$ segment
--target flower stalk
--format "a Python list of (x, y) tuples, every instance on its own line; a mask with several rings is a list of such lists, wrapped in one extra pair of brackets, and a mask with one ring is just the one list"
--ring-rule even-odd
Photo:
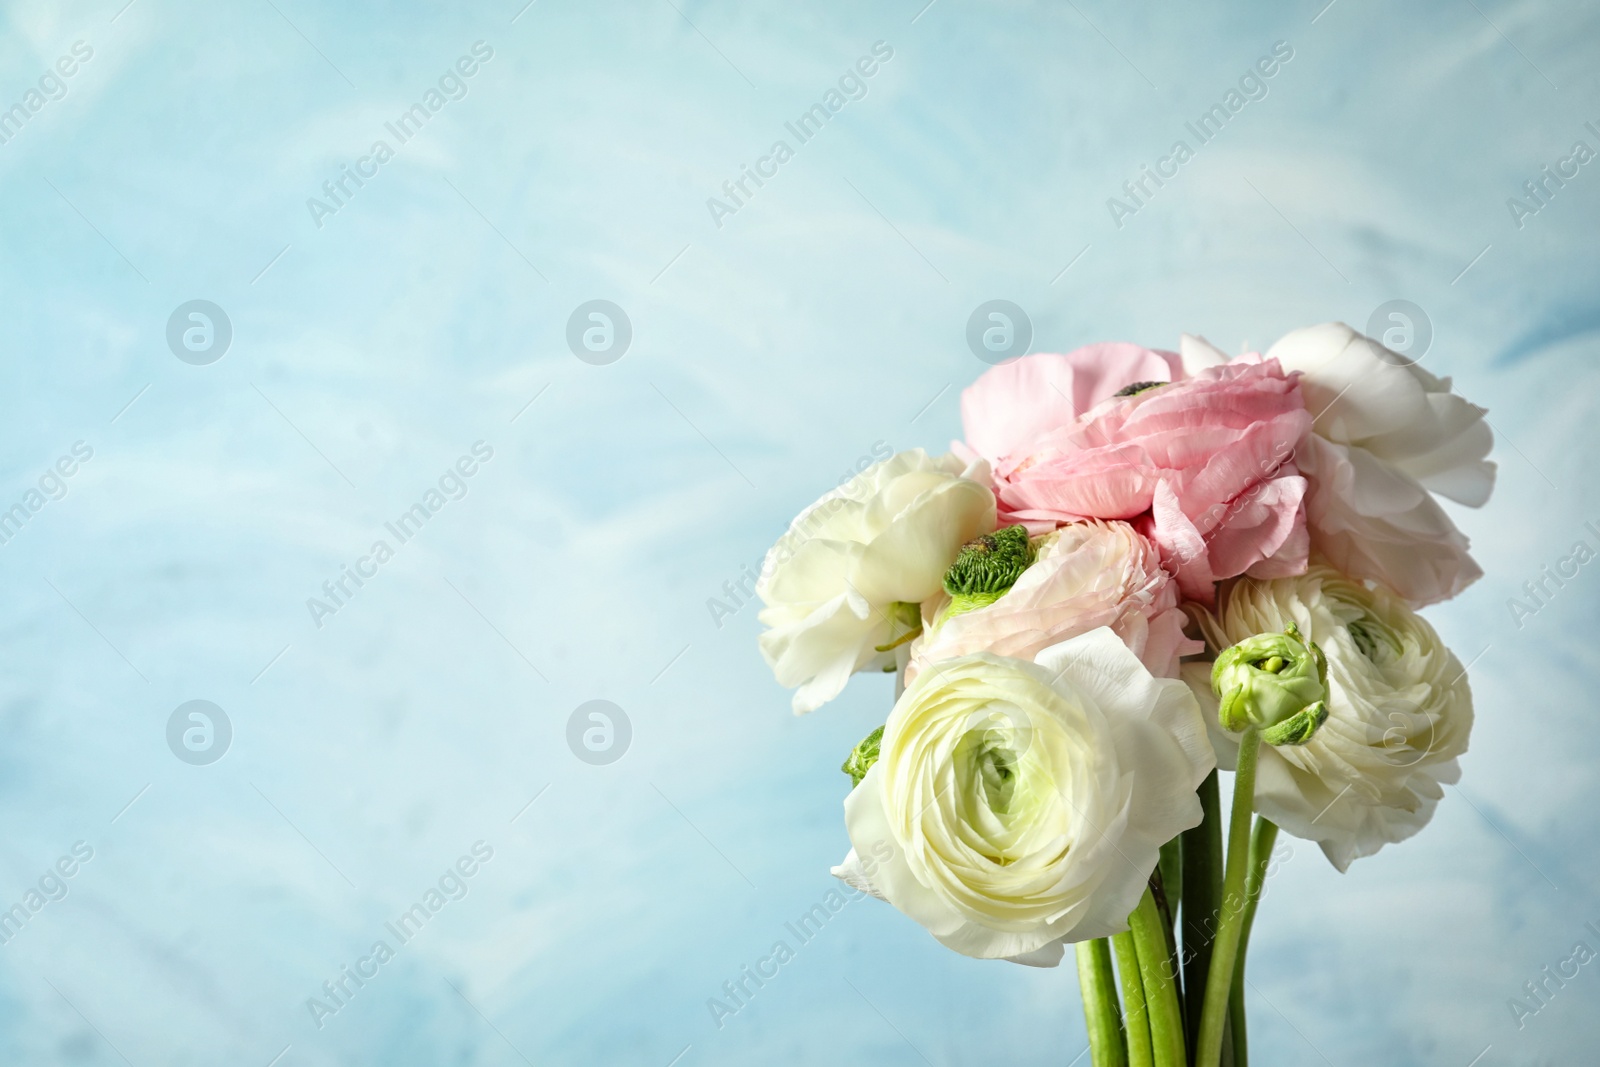
[(1183, 981), (1186, 1009), (1185, 1017), (1187, 1046), (1192, 1050), (1198, 1049), (1201, 1000), (1211, 961), (1213, 929), (1207, 924), (1220, 914), (1223, 880), (1221, 815), (1217, 772), (1213, 770), (1198, 789), (1203, 815), (1201, 824), (1181, 834), (1183, 864), (1181, 918), (1183, 953)]
[(1147, 887), (1139, 905), (1129, 917), (1131, 933), (1137, 950), (1139, 973), (1145, 999), (1153, 1061), (1159, 1067), (1186, 1067), (1186, 1058), (1182, 1011), (1168, 947), (1168, 929), (1151, 892)]
[(1176, 912), (1182, 895), (1183, 869), (1182, 844), (1180, 835), (1162, 846), (1157, 868), (1165, 904), (1164, 909), (1166, 918), (1171, 919)]
[(1222, 915), (1207, 976), (1200, 1023), (1197, 1067), (1220, 1067), (1224, 1027), (1228, 1020), (1230, 996), (1240, 940), (1243, 930), (1244, 906), (1257, 757), (1261, 741), (1260, 730), (1249, 725), (1240, 736), (1224, 878)]
[(1112, 936), (1111, 941), (1117, 963), (1117, 971), (1122, 990), (1125, 1009), (1124, 1018), (1129, 1067), (1156, 1067), (1152, 1046), (1150, 1022), (1135, 936), (1131, 930)]
[(1278, 833), (1277, 825), (1264, 817), (1258, 817), (1251, 837), (1244, 909), (1229, 1007), (1229, 1015), (1233, 1037), (1234, 1067), (1247, 1067), (1247, 1039), (1244, 988), (1247, 953), (1251, 930)]
[(1076, 943), (1076, 958), (1087, 1033), (1090, 1046), (1092, 1067), (1127, 1067), (1128, 1058), (1112, 963), (1111, 947), (1107, 939), (1095, 939)]

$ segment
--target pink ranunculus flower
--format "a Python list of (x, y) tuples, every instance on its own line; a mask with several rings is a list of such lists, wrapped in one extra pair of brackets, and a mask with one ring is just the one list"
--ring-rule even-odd
[(1178, 354), (1150, 350), (1131, 343), (1111, 342), (1085, 346), (1066, 354), (1038, 353), (995, 366), (962, 392), (961, 407), (967, 448), (993, 463), (1007, 455), (1027, 447), (1046, 434), (1068, 424), (1130, 384), (1153, 381), (1170, 382), (1183, 375)]
[[(1311, 425), (1297, 381), (1271, 359), (1204, 367), (1191, 377), (1120, 397), (1114, 393), (1062, 425), (1047, 426), (1037, 385), (1013, 364), (985, 374), (962, 401), (968, 445), (981, 454), (999, 445), (1011, 446), (993, 465), (1000, 523), (1023, 523), (1036, 533), (1062, 523), (1094, 518), (1131, 520), (1158, 545), (1164, 566), (1177, 577), (1183, 597), (1210, 604), (1216, 581), (1242, 574), (1265, 578), (1303, 573), (1309, 548), (1304, 506), (1306, 482), (1292, 462), (1294, 449)], [(1151, 358), (1165, 365), (1176, 358), (1150, 352)], [(1029, 429), (1026, 439), (1013, 428)]]
[(928, 665), (982, 651), (1030, 661), (1043, 649), (1103, 626), (1109, 627), (1156, 677), (1177, 677), (1180, 657), (1204, 651), (1204, 645), (1183, 635), (1185, 615), (1178, 607), (1178, 588), (1162, 567), (1157, 548), (1128, 523), (1092, 521), (1067, 525), (1040, 540), (1036, 558), (1008, 591), (993, 603), (936, 622), (951, 599), (943, 593), (922, 604), (924, 634), (913, 644), (906, 674), (908, 684)]

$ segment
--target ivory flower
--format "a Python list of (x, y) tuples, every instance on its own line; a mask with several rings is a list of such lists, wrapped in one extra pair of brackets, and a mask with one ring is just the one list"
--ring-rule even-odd
[(1483, 573), (1468, 553), (1468, 541), (1430, 494), (1437, 493), (1468, 506), (1482, 506), (1493, 488), (1495, 465), (1485, 459), (1494, 440), (1481, 408), (1452, 393), (1450, 378), (1440, 378), (1339, 322), (1289, 332), (1268, 350), (1264, 358), (1277, 360), (1286, 372), (1298, 372), (1307, 407), (1314, 415), (1313, 432), (1295, 454), (1295, 463), (1310, 482), (1306, 513), (1315, 549), (1348, 576), (1382, 582), (1417, 607), (1456, 595)]
[(1183, 636), (1185, 617), (1178, 606), (1178, 588), (1163, 569), (1155, 546), (1125, 522), (1082, 522), (1065, 526), (1037, 540), (1035, 560), (1008, 590), (992, 604), (939, 620), (951, 599), (944, 594), (923, 603), (923, 635), (913, 643), (906, 676), (909, 682), (930, 663), (982, 651), (1029, 660), (1046, 647), (1102, 626), (1109, 626), (1156, 676), (1176, 677), (1180, 656), (1201, 651), (1201, 646)]
[[(877, 760), (845, 801), (846, 824), (854, 850), (835, 874), (885, 899), (924, 926), (943, 944), (965, 955), (1047, 965), (1059, 962), (1063, 944), (1124, 931), (1165, 843), (1202, 819), (1196, 790), (1215, 763), (1197, 701), (1181, 681), (1153, 677), (1112, 630), (1101, 628), (1046, 649), (1032, 662), (979, 653), (935, 664), (919, 674), (897, 702), (883, 730)], [(868, 873), (855, 856), (891, 854)]]
[(897, 454), (872, 466), (803, 511), (769, 552), (756, 590), (765, 605), (758, 618), (768, 629), (759, 638), (760, 648), (780, 684), (797, 688), (792, 709), (805, 714), (838, 695), (854, 671), (892, 668), (895, 656), (884, 648), (916, 628), (916, 605), (939, 592), (941, 580), (963, 543), (995, 528), (995, 504), (984, 462), (969, 466), (951, 455), (933, 459), (920, 449)]
[[(1343, 872), (1353, 860), (1412, 836), (1429, 821), (1446, 785), (1459, 779), (1458, 757), (1466, 751), (1473, 718), (1471, 693), (1462, 666), (1429, 625), (1392, 592), (1380, 586), (1371, 589), (1318, 562), (1303, 576), (1262, 581), (1243, 579), (1224, 587), (1217, 609), (1195, 614), (1212, 648), (1227, 648), (1258, 634), (1279, 631), (1294, 623), (1326, 658), (1327, 719), (1305, 744), (1294, 747), (1262, 747), (1258, 756), (1256, 809), (1293, 835), (1318, 842), (1330, 861)], [(1211, 693), (1209, 664), (1190, 663), (1183, 671), (1214, 724), (1218, 705)], [(1237, 741), (1216, 730), (1212, 736), (1221, 764), (1232, 766)]]

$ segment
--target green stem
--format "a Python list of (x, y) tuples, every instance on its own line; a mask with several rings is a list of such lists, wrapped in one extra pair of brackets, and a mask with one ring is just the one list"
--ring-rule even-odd
[(1161, 848), (1158, 866), (1162, 886), (1169, 909), (1169, 917), (1176, 909), (1182, 894), (1183, 873), (1182, 838), (1174, 838)]
[(1127, 1040), (1129, 1067), (1155, 1067), (1152, 1050), (1149, 1020), (1135, 939), (1132, 930), (1112, 936), (1111, 942), (1115, 953), (1125, 1009), (1124, 1021)]
[[(1162, 923), (1162, 930), (1168, 956), (1167, 975), (1171, 977), (1178, 1000), (1181, 1020), (1183, 1005), (1183, 994), (1181, 982), (1181, 964), (1177, 939), (1176, 920), (1179, 898), (1170, 895), (1165, 886), (1162, 871), (1159, 866), (1148, 881), (1148, 889), (1153, 898)], [(1181, 862), (1177, 838), (1170, 843), (1175, 859)]]
[(1201, 1004), (1212, 952), (1211, 943), (1221, 898), (1223, 877), (1220, 804), (1217, 772), (1213, 771), (1203, 782), (1198, 792), (1203, 812), (1202, 824), (1181, 834), (1182, 873), (1180, 924), (1182, 931), (1183, 985), (1187, 1047), (1192, 1051), (1197, 1049)]
[(1257, 818), (1251, 840), (1246, 885), (1246, 899), (1229, 1007), (1234, 1041), (1234, 1067), (1247, 1067), (1247, 1040), (1244, 996), (1247, 950), (1254, 919), (1278, 832), (1278, 826), (1263, 816)]
[(1197, 1067), (1219, 1067), (1225, 1027), (1229, 1016), (1229, 997), (1242, 927), (1257, 754), (1261, 737), (1255, 727), (1247, 727), (1240, 736), (1224, 882), (1221, 918), (1208, 973), (1201, 1017)]
[[(1240, 985), (1236, 984), (1231, 989), (1228, 1004), (1228, 1024), (1232, 1045), (1232, 1067), (1247, 1067), (1248, 1057), (1248, 1041), (1246, 1029), (1245, 1009)], [(1242, 974), (1236, 971), (1236, 982), (1242, 981)], [(1241, 955), (1240, 962), (1244, 959)]]
[(1077, 966), (1091, 1054), (1091, 1067), (1127, 1067), (1127, 1052), (1123, 1034), (1109, 942), (1104, 938), (1077, 943), (1076, 948)]
[(1154, 1062), (1161, 1067), (1186, 1067), (1186, 1058), (1182, 1012), (1168, 943), (1169, 929), (1158, 908), (1150, 890), (1146, 889), (1139, 905), (1128, 919), (1137, 950), (1140, 976), (1145, 996)]

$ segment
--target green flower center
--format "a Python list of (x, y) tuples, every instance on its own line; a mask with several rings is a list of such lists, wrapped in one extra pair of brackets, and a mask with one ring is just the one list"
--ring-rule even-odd
[(1016, 582), (1024, 570), (1034, 562), (1036, 552), (1025, 527), (1018, 524), (978, 537), (964, 545), (944, 576), (943, 587), (953, 600), (939, 620), (994, 603)]
[(988, 861), (1003, 868), (1037, 852), (1043, 842), (1055, 840), (1060, 831), (1056, 783), (1023, 710), (1001, 701), (978, 712), (952, 748), (953, 819), (961, 842)]
[(1403, 651), (1400, 639), (1390, 627), (1371, 615), (1364, 614), (1357, 619), (1347, 624), (1347, 629), (1357, 647), (1368, 660), (1376, 664), (1383, 663), (1393, 656), (1399, 656)]
[(966, 759), (969, 769), (969, 777), (981, 789), (985, 803), (990, 811), (1001, 815), (1010, 814), (1016, 785), (1018, 759), (1015, 752), (1007, 746), (1003, 734), (998, 729), (967, 734), (961, 744), (969, 749)]

